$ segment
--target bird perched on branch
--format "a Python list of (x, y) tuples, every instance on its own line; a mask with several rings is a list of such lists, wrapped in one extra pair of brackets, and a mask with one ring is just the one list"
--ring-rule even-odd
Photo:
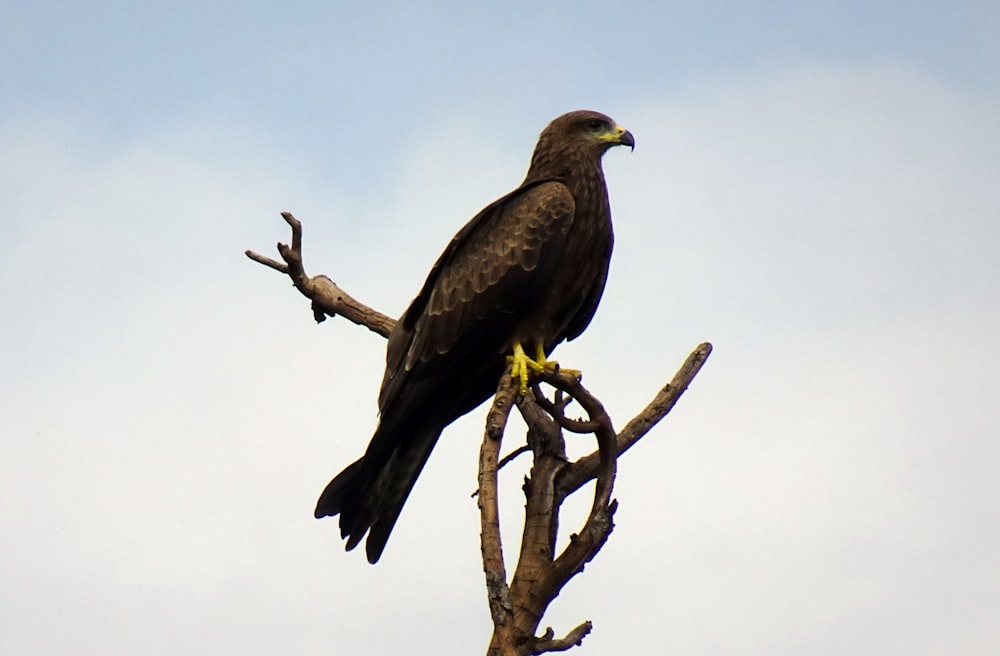
[(533, 372), (557, 365), (546, 358), (560, 342), (577, 338), (592, 320), (605, 286), (613, 243), (611, 213), (601, 161), (605, 152), (617, 144), (634, 148), (633, 135), (604, 114), (592, 111), (574, 111), (556, 118), (541, 132), (526, 178), (519, 187), (484, 208), (459, 231), (435, 263), (418, 295), (399, 319), (388, 339), (386, 368), (379, 396), (380, 421), (364, 455), (330, 481), (314, 509), (316, 518), (340, 515), (340, 529), (350, 551), (366, 536), (367, 560), (377, 563), (406, 499), (444, 428), (491, 396), (508, 364), (523, 393)]

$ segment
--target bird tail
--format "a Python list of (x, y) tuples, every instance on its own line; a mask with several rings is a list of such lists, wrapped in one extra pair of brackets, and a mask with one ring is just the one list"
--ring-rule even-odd
[(314, 513), (316, 519), (335, 516), (340, 514), (347, 492), (361, 468), (363, 458), (359, 458), (331, 480), (322, 493), (318, 500)]
[[(387, 440), (396, 444), (387, 457), (377, 458), (371, 451), (347, 467), (329, 483), (319, 498), (314, 514), (316, 518), (339, 515), (342, 536), (347, 540), (346, 549), (351, 550), (357, 546), (367, 533), (366, 552), (369, 562), (373, 564), (379, 560), (401, 511), (441, 432), (441, 427), (423, 429), (407, 436), (405, 440)], [(371, 442), (381, 442), (386, 436), (380, 434), (381, 426)]]

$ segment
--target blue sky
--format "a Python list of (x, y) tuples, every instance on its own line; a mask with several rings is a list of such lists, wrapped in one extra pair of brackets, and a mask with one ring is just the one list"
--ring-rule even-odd
[[(483, 651), (489, 631), (472, 490), (482, 410), (446, 431), (377, 568), (341, 550), (334, 523), (312, 520), (312, 503), (329, 478), (362, 451), (373, 429), (384, 342), (345, 321), (313, 325), (307, 303), (280, 277), (244, 259), (246, 247), (266, 253), (288, 233), (277, 212), (290, 209), (305, 223), (306, 265), (391, 315), (403, 309), (449, 238), (475, 211), (520, 182), (538, 131), (555, 115), (581, 106), (608, 112), (637, 136), (636, 152), (613, 151), (604, 159), (618, 233), (611, 277), (599, 314), (584, 337), (559, 349), (560, 360), (581, 368), (620, 426), (639, 409), (699, 341), (711, 340), (717, 352), (674, 414), (621, 462), (617, 528), (605, 550), (554, 604), (547, 621), (560, 634), (587, 618), (596, 622), (580, 653), (791, 653), (993, 654), (1000, 601), (1000, 448), (994, 391), (1000, 383), (1000, 270), (995, 253), (1000, 237), (1000, 10), (992, 3), (750, 3), (402, 4), (96, 3), (0, 7), (0, 194), (4, 201), (0, 296), (6, 309), (0, 353), (0, 531), (0, 651), (7, 653), (427, 653)], [(516, 467), (506, 473), (506, 544), (512, 553), (522, 504)]]

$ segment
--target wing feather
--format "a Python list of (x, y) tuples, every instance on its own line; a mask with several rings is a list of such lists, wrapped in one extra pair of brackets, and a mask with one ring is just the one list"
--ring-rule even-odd
[(505, 347), (517, 313), (539, 298), (548, 286), (575, 212), (575, 202), (569, 189), (558, 181), (541, 181), (522, 187), (484, 208), (455, 237), (433, 267), (420, 293), (411, 304), (390, 337), (387, 353), (387, 369), (380, 396), (380, 407), (384, 407), (401, 387), (401, 377), (420, 363), (451, 353), (465, 357), (488, 357), (498, 355)]
[[(466, 335), (475, 340), (477, 332), (468, 330), (473, 324), (485, 321), (504, 321), (533, 301), (547, 287), (549, 271), (537, 271), (541, 259), (557, 260), (574, 215), (575, 204), (569, 191), (562, 183), (548, 182), (509, 197), (485, 210), (482, 218), (453, 251), (450, 258), (431, 273), (436, 279), (424, 312), (415, 325), (416, 335), (407, 358), (407, 366), (411, 368), (416, 363), (450, 351)], [(494, 354), (506, 347), (505, 343), (491, 345)]]

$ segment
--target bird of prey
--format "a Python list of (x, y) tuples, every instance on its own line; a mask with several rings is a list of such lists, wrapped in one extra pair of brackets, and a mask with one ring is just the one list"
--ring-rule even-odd
[(433, 266), (423, 286), (389, 335), (385, 371), (378, 400), (380, 421), (363, 457), (351, 464), (330, 482), (316, 503), (315, 518), (340, 515), (340, 529), (349, 551), (367, 535), (366, 550), (369, 562), (377, 563), (405, 502), (444, 427), (491, 397), (509, 361), (523, 393), (530, 372), (552, 364), (545, 359), (560, 342), (578, 337), (592, 320), (605, 286), (613, 243), (611, 213), (601, 161), (605, 152), (618, 144), (635, 148), (633, 135), (604, 114), (592, 111), (572, 111), (553, 120), (541, 133), (525, 179), (519, 187), (485, 207), (457, 233)]

